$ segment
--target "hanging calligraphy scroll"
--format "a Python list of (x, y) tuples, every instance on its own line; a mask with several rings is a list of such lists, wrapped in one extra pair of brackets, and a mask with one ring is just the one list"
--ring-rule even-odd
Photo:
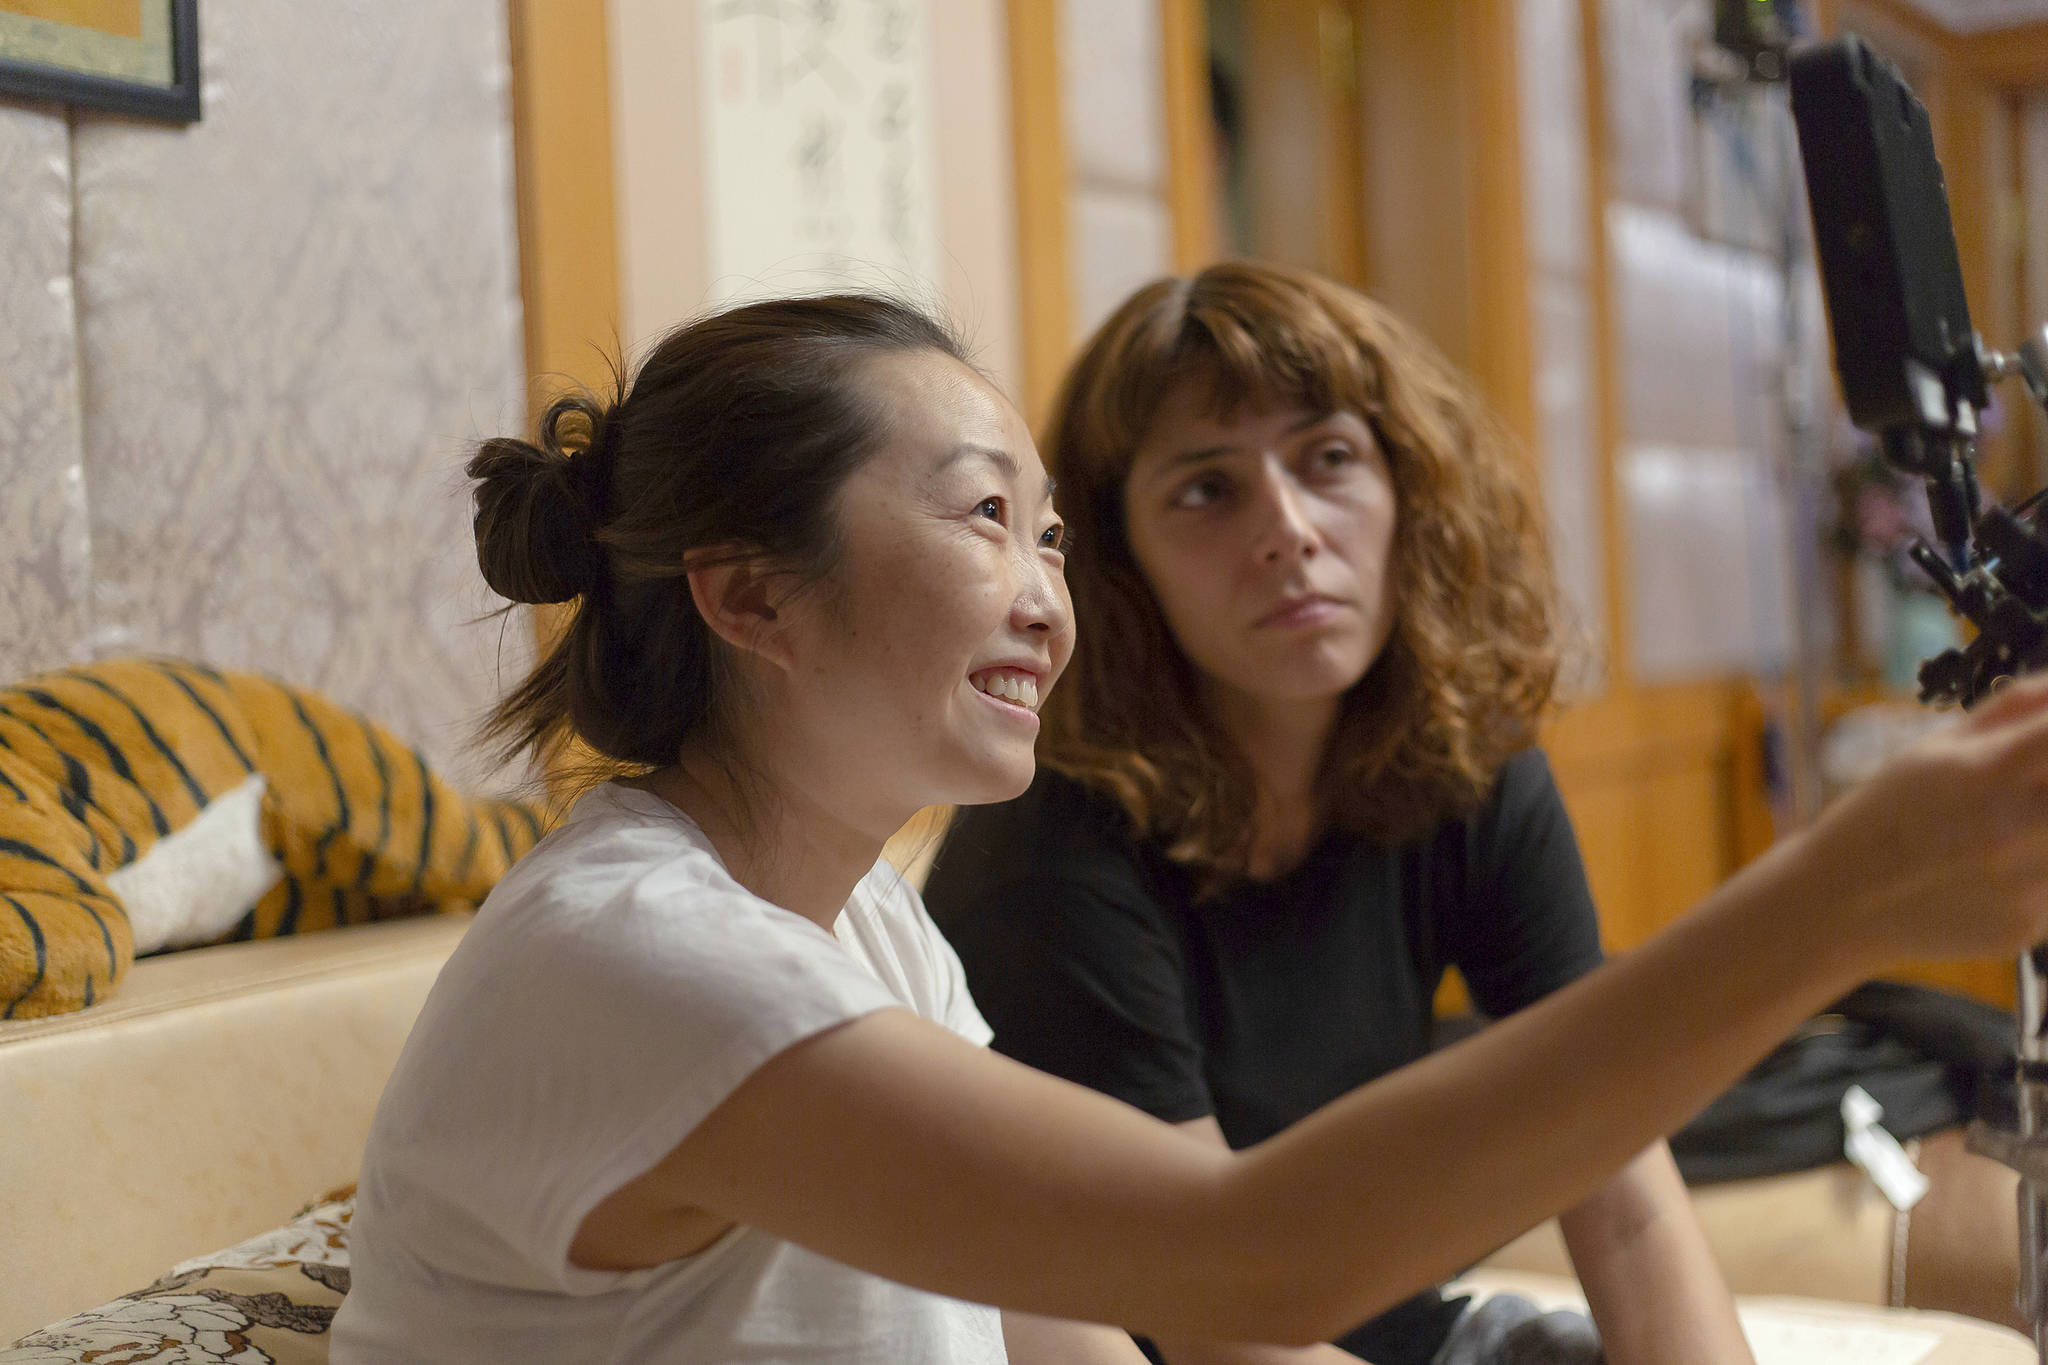
[(702, 95), (706, 125), (708, 248), (714, 301), (846, 287), (873, 288), (926, 300), (937, 298), (937, 212), (925, 0), (699, 0)]

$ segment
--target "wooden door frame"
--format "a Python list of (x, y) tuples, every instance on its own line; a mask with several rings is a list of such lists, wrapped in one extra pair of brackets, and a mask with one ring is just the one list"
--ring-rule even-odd
[(620, 297), (605, 0), (510, 0), (511, 103), (521, 289), (532, 415), (537, 417), (555, 388), (574, 383), (596, 386), (609, 377), (602, 347), (617, 343)]
[[(518, 245), (529, 419), (534, 424), (556, 393), (579, 386), (605, 393), (620, 344), (620, 292), (606, 0), (509, 0), (511, 112)], [(568, 618), (568, 607), (536, 607), (530, 619), (537, 651), (550, 649)], [(563, 752), (549, 766), (549, 787), (558, 798), (570, 791), (564, 776), (579, 760)]]
[(1034, 432), (1042, 429), (1071, 349), (1072, 307), (1070, 232), (1071, 177), (1063, 123), (1064, 110), (1059, 61), (1060, 0), (1007, 0), (1007, 13), (1018, 256), (1023, 411)]

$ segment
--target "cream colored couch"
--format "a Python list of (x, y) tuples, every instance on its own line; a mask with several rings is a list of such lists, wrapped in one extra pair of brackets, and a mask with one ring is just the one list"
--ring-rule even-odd
[[(351, 1181), (380, 1089), (435, 974), (468, 922), (446, 916), (359, 926), (299, 938), (202, 949), (139, 961), (115, 1000), (81, 1014), (0, 1026), (0, 1344), (145, 1284), (178, 1262), (271, 1229), (328, 1190)], [(2016, 1334), (1969, 1319), (1876, 1308), (1890, 1294), (1891, 1217), (1853, 1171), (1837, 1168), (1804, 1176), (1705, 1191), (1701, 1212), (1738, 1291), (1809, 1295), (1836, 1303), (1761, 1298), (1744, 1304), (1752, 1332), (1791, 1333), (1776, 1360), (1868, 1360), (1868, 1343), (1882, 1339), (1900, 1365), (2025, 1365), (2035, 1354)], [(1507, 1287), (1563, 1302), (1576, 1293), (1548, 1226), (1506, 1249), (1468, 1279), (1478, 1292)], [(1825, 1358), (1800, 1343), (1833, 1341), (1848, 1353)]]
[(324, 1192), (353, 1180), (381, 1086), (438, 970), (467, 925), (467, 916), (436, 916), (345, 928), (313, 935), (200, 949), (139, 960), (113, 1000), (77, 1014), (0, 1025), (0, 1343), (155, 1280), (176, 1263), (277, 1226)]

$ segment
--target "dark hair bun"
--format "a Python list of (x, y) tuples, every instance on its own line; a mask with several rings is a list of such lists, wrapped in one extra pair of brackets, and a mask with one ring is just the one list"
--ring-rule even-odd
[(505, 744), (504, 755), (547, 754), (568, 734), (605, 760), (648, 769), (669, 765), (698, 736), (717, 749), (731, 742), (734, 698), (727, 649), (699, 614), (685, 582), (695, 553), (740, 551), (808, 583), (826, 577), (837, 563), (839, 489), (890, 437), (895, 414), (865, 370), (875, 356), (932, 352), (972, 367), (966, 347), (940, 324), (899, 301), (862, 294), (760, 301), (705, 316), (674, 330), (656, 344), (630, 377), (616, 365), (608, 392), (571, 391), (545, 410), (535, 441), (487, 441), (472, 459), (479, 563), (490, 586), (520, 602), (555, 602), (581, 595), (535, 670), (493, 710), (482, 734)]
[(511, 601), (536, 604), (564, 602), (594, 589), (604, 565), (592, 507), (575, 474), (572, 458), (550, 443), (550, 449), (508, 437), (484, 441), (467, 465), (467, 474), (476, 481), (474, 530), (480, 569), (489, 588)]

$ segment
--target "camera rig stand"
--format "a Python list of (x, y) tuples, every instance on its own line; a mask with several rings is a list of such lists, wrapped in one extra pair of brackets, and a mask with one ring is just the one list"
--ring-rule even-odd
[[(1948, 203), (1927, 114), (1897, 71), (1856, 36), (1795, 51), (1790, 62), (1793, 107), (1843, 394), (1855, 426), (1878, 435), (1887, 462), (1925, 482), (1935, 541), (1914, 540), (1908, 553), (1954, 610), (1976, 628), (1974, 639), (1924, 662), (1919, 672), (1920, 700), (1931, 705), (1969, 707), (2012, 679), (2048, 664), (2048, 489), (2012, 509), (1983, 505), (1974, 471), (1974, 445), (1992, 381), (2019, 376), (2035, 402), (2048, 409), (2048, 330), (2029, 338), (2013, 353), (1992, 352), (1971, 328)], [(2048, 945), (2022, 955), (2018, 964), (2015, 1128), (1973, 1122), (1968, 1145), (2019, 1172), (2020, 1308), (2031, 1325), (2039, 1359), (2048, 1365)]]
[[(1919, 671), (1920, 700), (1933, 706), (1970, 705), (2012, 678), (2048, 663), (2048, 540), (2036, 518), (2048, 493), (2037, 494), (2012, 512), (1997, 506), (1980, 508), (1967, 436), (1935, 444), (1886, 443), (1890, 463), (1927, 479), (1931, 506), (1949, 508), (1937, 521), (1937, 535), (1948, 544), (1948, 552), (1917, 538), (1908, 551), (1957, 613), (1974, 624), (1977, 634), (1965, 648), (1948, 650), (1926, 661)], [(2038, 947), (2019, 958), (2016, 1015), (2016, 1128), (2010, 1131), (1978, 1119), (1969, 1126), (1969, 1149), (1999, 1161), (2019, 1173), (2020, 1311), (2031, 1324), (2039, 1358), (2048, 1365), (2048, 947)], [(2036, 401), (2048, 409), (2048, 335), (2031, 338), (2013, 355), (1983, 353), (1987, 378), (2018, 372)], [(1962, 530), (1952, 541), (1942, 521)]]

